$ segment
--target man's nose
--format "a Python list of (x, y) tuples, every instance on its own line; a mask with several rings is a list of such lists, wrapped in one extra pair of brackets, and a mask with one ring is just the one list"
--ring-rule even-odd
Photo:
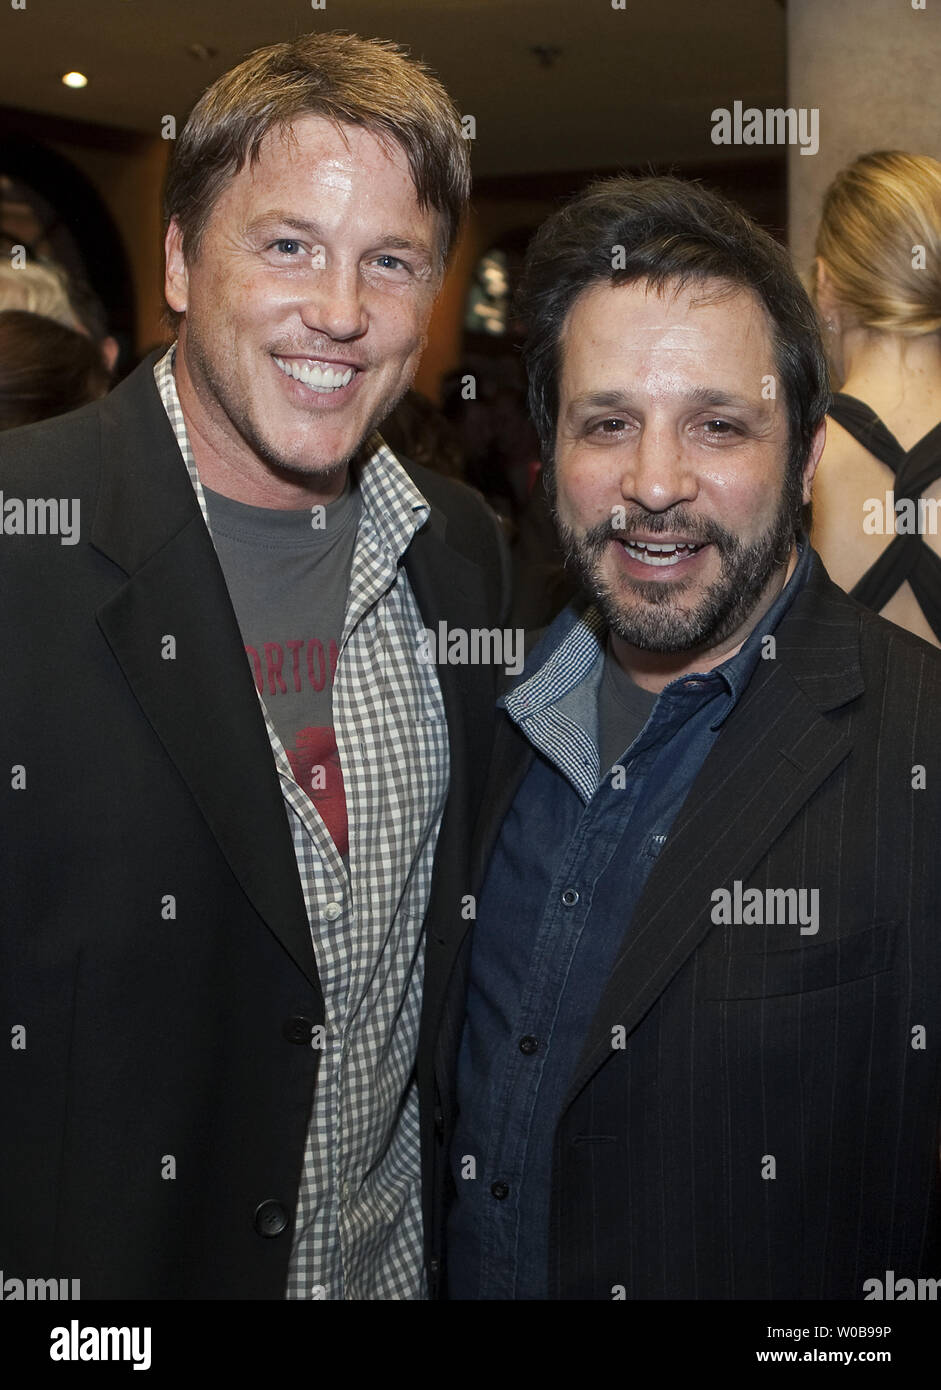
[(362, 292), (363, 288), (358, 266), (331, 262), (325, 257), (319, 259), (315, 254), (307, 280), (306, 289), (300, 308), (301, 317), (306, 327), (338, 341), (353, 339), (362, 335), (367, 328), (367, 316)]
[(693, 500), (699, 491), (696, 475), (682, 441), (672, 427), (665, 423), (650, 422), (645, 424), (623, 467), (620, 485), (621, 494), (625, 501), (636, 504), (651, 512), (661, 512), (676, 504)]

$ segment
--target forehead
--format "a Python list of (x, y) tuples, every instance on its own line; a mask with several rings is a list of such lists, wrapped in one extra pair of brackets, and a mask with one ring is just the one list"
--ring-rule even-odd
[(751, 381), (756, 395), (760, 394), (762, 376), (773, 369), (773, 345), (770, 321), (762, 303), (752, 290), (715, 279), (681, 286), (673, 281), (658, 289), (645, 281), (617, 286), (606, 283), (595, 284), (580, 293), (568, 311), (560, 337), (561, 388), (582, 386), (586, 378), (603, 377), (608, 384), (624, 386), (625, 379), (653, 381), (680, 377), (716, 387), (734, 381), (739, 392)]
[(248, 160), (226, 185), (213, 208), (213, 215), (260, 202), (272, 194), (289, 195), (299, 210), (312, 199), (330, 198), (335, 204), (345, 199), (366, 211), (383, 208), (420, 219), (429, 213), (419, 207), (417, 192), (404, 148), (392, 139), (381, 139), (362, 125), (339, 124), (318, 115), (301, 116), (286, 127), (274, 126), (263, 136), (256, 160)]

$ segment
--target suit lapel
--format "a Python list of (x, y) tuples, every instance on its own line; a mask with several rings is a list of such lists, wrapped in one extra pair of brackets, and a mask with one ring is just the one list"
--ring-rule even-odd
[(129, 579), (97, 612), (98, 623), (137, 700), (192, 795), (233, 872), (260, 915), (311, 982), (319, 987), (308, 919), (283, 800), (266, 728), (225, 581), (171, 428), (153, 381), (151, 356), (102, 406), (101, 484), (91, 543), (125, 571)]
[(472, 863), (472, 883), (475, 893), (482, 887), (487, 866), (502, 825), (523, 780), (535, 757), (534, 747), (502, 709), (498, 715), (498, 722), (483, 803), (483, 808), (474, 837), (474, 853)]
[[(444, 538), (445, 517), (433, 507), (428, 523), (413, 538), (405, 555), (404, 566), (424, 624), (437, 636), (439, 623), (466, 631), (479, 624), (480, 609), (478, 567), (448, 544)], [(474, 732), (467, 719), (468, 708), (473, 706), (476, 690), (487, 672), (479, 667), (439, 663), (436, 668), (448, 722), (452, 758), (451, 779), (454, 784), (457, 773), (463, 773), (468, 741), (474, 743)]]
[[(446, 865), (447, 891), (456, 896), (455, 903), (472, 890), (464, 878), (471, 827), (466, 808), (479, 804), (490, 753), (495, 692), (493, 667), (468, 664), (439, 663), (436, 667), (448, 725), (450, 756), (450, 786), (452, 790), (442, 824), (436, 862)], [(446, 518), (434, 507), (427, 525), (414, 538), (405, 556), (405, 568), (425, 625), (437, 635), (439, 622), (451, 629), (469, 631), (480, 623), (482, 584), (478, 566), (445, 541)], [(436, 914), (436, 931), (449, 961), (469, 924), (459, 911), (449, 910)], [(455, 878), (456, 865), (462, 865), (461, 878)], [(482, 720), (479, 711), (488, 712)]]
[(709, 913), (713, 890), (747, 878), (788, 823), (852, 749), (852, 738), (822, 716), (860, 693), (863, 687), (859, 661), (858, 615), (816, 561), (810, 580), (777, 631), (777, 658), (760, 661), (751, 682), (718, 737), (688, 795), (637, 906), (592, 1023), (568, 1093), (570, 1102), (596, 1069), (611, 1057), (611, 1027), (620, 1024), (628, 1037), (713, 926)]

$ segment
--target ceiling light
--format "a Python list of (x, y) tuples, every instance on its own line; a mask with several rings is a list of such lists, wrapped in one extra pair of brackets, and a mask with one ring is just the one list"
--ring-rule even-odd
[(68, 87), (77, 89), (87, 86), (88, 80), (84, 74), (76, 71), (70, 71), (63, 75), (61, 81)]

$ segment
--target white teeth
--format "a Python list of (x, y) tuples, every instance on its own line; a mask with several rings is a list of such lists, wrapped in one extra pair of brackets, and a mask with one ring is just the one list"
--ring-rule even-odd
[(280, 369), (287, 375), (318, 392), (327, 393), (340, 389), (348, 384), (354, 375), (355, 369), (351, 367), (341, 371), (327, 364), (302, 362), (296, 360), (288, 361), (275, 356), (274, 360)]
[(626, 552), (634, 559), (651, 566), (658, 567), (675, 565), (700, 549), (700, 546), (687, 543), (671, 543), (667, 544), (647, 542), (625, 542), (621, 543)]

